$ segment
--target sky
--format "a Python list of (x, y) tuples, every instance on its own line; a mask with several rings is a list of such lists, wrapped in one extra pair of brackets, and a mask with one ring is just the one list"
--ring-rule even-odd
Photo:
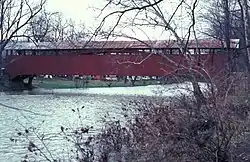
[(100, 7), (103, 1), (101, 0), (49, 0), (47, 5), (47, 9), (52, 12), (62, 12), (64, 16), (68, 17), (66, 18), (71, 18), (77, 22), (83, 22), (92, 24), (94, 21), (93, 17), (97, 16), (97, 13), (95, 12), (93, 7)]
[[(105, 5), (104, 0), (49, 0), (47, 6), (47, 10), (48, 10), (52, 12), (61, 12), (66, 18), (70, 18), (74, 20), (77, 23), (83, 22), (84, 23), (86, 27), (90, 28), (95, 29), (98, 24), (99, 26), (99, 22), (100, 18), (96, 19), (97, 15), (101, 12), (94, 8), (100, 8)], [(136, 36), (140, 39), (164, 39), (170, 36), (162, 35), (162, 31), (157, 29), (148, 29), (144, 28), (143, 31), (139, 30), (136, 29)], [(172, 10), (173, 7), (172, 7), (170, 3), (167, 3), (170, 1), (166, 1), (166, 8), (168, 8), (168, 10)], [(131, 34), (131, 30), (127, 28), (122, 30), (126, 33)], [(108, 24), (113, 24), (111, 23), (116, 20), (112, 19), (114, 20), (110, 19)], [(185, 26), (184, 22), (181, 26)], [(178, 32), (181, 33), (181, 30)]]

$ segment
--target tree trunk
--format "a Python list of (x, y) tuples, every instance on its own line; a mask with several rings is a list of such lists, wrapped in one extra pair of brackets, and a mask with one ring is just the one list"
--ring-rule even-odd
[(202, 105), (206, 104), (206, 98), (202, 92), (197, 80), (196, 79), (194, 75), (192, 76), (193, 80), (192, 78), (192, 84), (194, 96), (196, 100), (197, 104), (197, 108), (200, 109)]
[(239, 2), (239, 6), (240, 4), (242, 15), (241, 13), (242, 19), (242, 26), (244, 27), (244, 31), (243, 36), (244, 37), (243, 44), (245, 56), (245, 61), (247, 69), (248, 75), (247, 74), (248, 78), (248, 91), (250, 91), (250, 48), (248, 48), (249, 46), (249, 34), (250, 20), (249, 13), (248, 0), (241, 0), (241, 2)]
[[(224, 37), (226, 44), (226, 53), (228, 57), (227, 62), (227, 78), (231, 78), (230, 77), (230, 76), (232, 73), (232, 66), (233, 68), (232, 58), (230, 50), (230, 44), (231, 32), (230, 25), (231, 27), (230, 20), (230, 13), (229, 4), (229, 0), (223, 0), (224, 4), (223, 6), (224, 8), (224, 13), (225, 17), (224, 22), (225, 26), (224, 27)], [(226, 88), (228, 88), (230, 84), (230, 80), (228, 79), (227, 79), (226, 86), (225, 84)]]
[(124, 84), (126, 84), (128, 80), (127, 81), (127, 76), (125, 76), (124, 79)]
[(135, 86), (135, 82), (137, 78), (137, 76), (134, 77), (134, 79), (131, 75), (131, 82), (132, 86)]
[(4, 15), (5, 17), (4, 13), (4, 9), (5, 3), (4, 1), (1, 1), (1, 11), (0, 15), (1, 13), (0, 18), (0, 56), (1, 54), (0, 58), (1, 56), (0, 60), (1, 58), (0, 62), (1, 61), (0, 65), (1, 63), (0, 67), (1, 69), (0, 76), (0, 80), (4, 79), (3, 78), (3, 70), (2, 72), (3, 65), (3, 45), (4, 37), (3, 39), (4, 35), (4, 30), (3, 32), (4, 28)]
[(229, 74), (231, 73), (232, 69), (232, 63), (230, 49), (230, 36), (231, 38), (230, 25), (231, 25), (230, 22), (230, 17), (229, 2), (228, 0), (224, 0), (224, 7), (225, 21), (224, 19), (225, 23), (225, 28), (224, 33), (226, 44), (226, 50), (228, 57), (228, 66)]

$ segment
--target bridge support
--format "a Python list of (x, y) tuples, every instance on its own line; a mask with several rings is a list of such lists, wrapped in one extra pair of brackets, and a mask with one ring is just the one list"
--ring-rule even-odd
[[(9, 83), (8, 87), (9, 87), (8, 89), (16, 91), (29, 90), (31, 90), (33, 88), (32, 83), (34, 76), (32, 75), (28, 75), (30, 76), (18, 76), (15, 78), (10, 80)], [(27, 79), (28, 77), (28, 81), (26, 82), (23, 80)]]
[(32, 75), (33, 76), (29, 76), (28, 79), (28, 83), (24, 83), (28, 89), (32, 89), (33, 85), (32, 87), (32, 83), (34, 76)]
[[(31, 90), (33, 88), (32, 83), (34, 76), (32, 75), (30, 76), (23, 76), (21, 80), (21, 84), (20, 82), (21, 85), (22, 83), (21, 88), (23, 87), (24, 90)], [(26, 78), (27, 80), (25, 83)]]
[(8, 89), (14, 91), (20, 91), (25, 89), (24, 84), (22, 77), (19, 76), (15, 78), (10, 80), (9, 82)]

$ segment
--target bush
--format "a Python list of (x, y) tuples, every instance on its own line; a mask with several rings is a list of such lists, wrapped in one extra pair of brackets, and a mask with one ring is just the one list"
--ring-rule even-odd
[(111, 161), (146, 162), (157, 161), (196, 162), (214, 162), (245, 161), (248, 152), (239, 144), (246, 141), (248, 131), (247, 127), (249, 123), (248, 115), (249, 107), (248, 103), (241, 104), (234, 101), (229, 101), (225, 104), (208, 100), (206, 104), (201, 107), (197, 107), (196, 101), (188, 97), (184, 96), (182, 97), (173, 99), (169, 104), (147, 102), (142, 104), (137, 104), (139, 114), (135, 118), (131, 120), (124, 126), (118, 121), (106, 125), (102, 132), (89, 143), (82, 147), (95, 147), (93, 155), (90, 161), (101, 161), (106, 162)]

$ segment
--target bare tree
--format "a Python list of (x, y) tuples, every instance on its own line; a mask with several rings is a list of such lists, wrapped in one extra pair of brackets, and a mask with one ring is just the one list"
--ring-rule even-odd
[[(208, 10), (203, 16), (202, 14), (203, 19), (211, 26), (204, 34), (214, 38), (220, 39), (222, 41), (226, 41), (226, 47), (229, 52), (228, 48), (230, 45), (230, 39), (240, 39), (240, 48), (239, 55), (235, 52), (231, 53), (228, 58), (229, 58), (230, 70), (236, 69), (236, 71), (240, 71), (244, 70), (248, 74), (249, 86), (250, 84), (250, 75), (249, 52), (248, 43), (250, 30), (249, 32), (249, 1), (239, 0), (226, 0), (228, 1), (220, 0), (215, 0), (211, 3), (209, 2)], [(236, 64), (232, 63), (235, 62)]]
[(250, 23), (249, 4), (250, 6), (249, 1), (245, 0), (238, 0), (239, 5), (240, 5), (242, 25), (244, 30), (242, 42), (243, 42), (243, 47), (245, 54), (245, 62), (247, 67), (248, 73), (248, 90), (250, 90), (250, 51), (249, 42), (250, 34), (249, 36), (250, 30), (249, 31)]
[(26, 34), (31, 36), (30, 37), (36, 42), (57, 42), (64, 41), (66, 33), (66, 29), (67, 29), (69, 25), (68, 26), (67, 20), (64, 19), (62, 14), (57, 12), (56, 13), (52, 13), (48, 12), (45, 10), (44, 10), (38, 14), (34, 17), (32, 21), (29, 22), (29, 25), (26, 32), (28, 33)]
[(79, 24), (77, 24), (72, 20), (71, 19), (67, 21), (67, 25), (68, 25), (66, 29), (65, 40), (65, 41), (74, 46), (77, 46), (87, 39), (89, 36), (88, 37), (88, 32), (84, 24), (83, 23)]
[[(188, 2), (184, 0), (174, 1), (175, 7), (171, 12), (166, 8), (168, 1), (160, 0), (108, 0), (106, 5), (101, 10), (101, 12), (111, 9), (111, 12), (104, 16), (101, 22), (94, 35), (104, 34), (107, 39), (111, 37), (121, 30), (118, 29), (128, 28), (130, 27), (134, 29), (138, 28), (142, 30), (150, 27), (156, 30), (161, 30), (162, 32), (171, 36), (175, 39), (178, 45), (181, 52), (187, 61), (189, 65), (186, 67), (172, 60), (166, 55), (162, 53), (162, 57), (163, 57), (172, 63), (177, 67), (187, 70), (192, 77), (192, 81), (195, 95), (200, 103), (204, 102), (204, 97), (201, 91), (197, 81), (194, 75), (197, 71), (192, 68), (194, 65), (194, 57), (191, 56), (191, 52), (188, 50), (188, 46), (190, 38), (196, 39), (196, 32), (195, 28), (196, 22), (196, 9), (198, 5), (199, 0), (190, 1)], [(187, 27), (185, 36), (180, 36), (178, 29), (181, 25), (176, 23), (181, 19), (187, 21), (186, 25)], [(102, 30), (107, 26), (105, 25), (110, 25), (108, 19), (110, 18), (116, 19), (115, 23), (110, 26), (108, 31)], [(183, 8), (187, 11), (185, 15), (180, 15), (180, 9)], [(146, 44), (153, 49), (155, 48), (152, 45)], [(139, 39), (134, 36), (128, 36), (131, 38)], [(199, 43), (197, 40), (197, 47)], [(139, 41), (144, 42), (140, 40)]]
[[(35, 16), (29, 23), (27, 29), (27, 35), (28, 35), (36, 42), (41, 42), (48, 41), (52, 39), (52, 33), (55, 29), (55, 23), (60, 21), (55, 21), (56, 18), (61, 17), (60, 13), (56, 12), (57, 13), (53, 13), (47, 12), (44, 8), (44, 10)], [(62, 23), (61, 21), (60, 23)]]
[(234, 67), (232, 61), (233, 56), (232, 55), (232, 51), (230, 51), (230, 40), (233, 39), (238, 39), (242, 38), (242, 28), (240, 24), (241, 21), (239, 16), (239, 8), (236, 0), (214, 0), (211, 2), (207, 2), (208, 8), (206, 12), (202, 15), (202, 19), (206, 21), (209, 25), (210, 27), (206, 30), (208, 31), (203, 31), (204, 34), (217, 39), (221, 40), (221, 42), (225, 41), (225, 46), (228, 57), (228, 72), (232, 72)]
[(220, 0), (212, 0), (214, 1), (205, 2), (207, 9), (201, 16), (203, 21), (204, 21), (209, 24), (209, 28), (204, 31), (200, 31), (204, 34), (210, 37), (215, 38), (220, 40), (224, 40), (229, 39), (225, 37), (227, 37), (235, 39), (239, 39), (242, 38), (244, 30), (243, 29), (241, 25), (241, 13), (239, 7), (238, 1), (236, 0), (230, 0), (226, 1)]
[(31, 35), (29, 36), (36, 42), (47, 42), (56, 43), (67, 42), (68, 44), (75, 45), (82, 40), (83, 40), (87, 37), (86, 31), (87, 31), (84, 25), (85, 24), (77, 24), (71, 19), (64, 19), (62, 13), (57, 12), (53, 13), (47, 12), (46, 10), (42, 10), (44, 11), (40, 13), (29, 23), (29, 25), (27, 29), (27, 35)]
[[(24, 36), (23, 33), (22, 29), (40, 12), (45, 4), (46, 0), (38, 0), (34, 2), (35, 1), (25, 0), (1, 0), (0, 5), (0, 39), (1, 45), (0, 49), (1, 55), (1, 68), (3, 68), (3, 52), (5, 47), (8, 43), (9, 42), (15, 38)], [(1, 71), (1, 79), (3, 75)]]
[(64, 19), (62, 14), (57, 14), (59, 15), (55, 15), (51, 21), (52, 21), (52, 30), (50, 34), (50, 35), (51, 40), (49, 41), (57, 42), (64, 41), (65, 36), (66, 32), (66, 29), (68, 26), (67, 22)]

